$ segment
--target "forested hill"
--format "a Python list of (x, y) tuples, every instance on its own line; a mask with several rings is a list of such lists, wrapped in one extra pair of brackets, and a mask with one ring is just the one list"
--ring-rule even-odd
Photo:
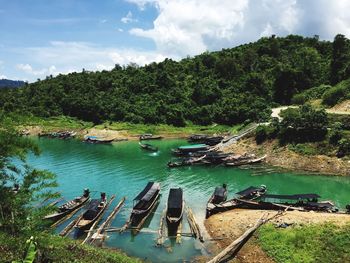
[(349, 65), (350, 49), (349, 41), (343, 35), (337, 35), (333, 42), (319, 40), (317, 36), (311, 38), (292, 35), (283, 38), (275, 37), (263, 38), (256, 42), (216, 52), (207, 52), (192, 58), (187, 58), (178, 62), (168, 59), (160, 63), (152, 63), (143, 67), (132, 64), (124, 67), (117, 65), (112, 71), (74, 73), (45, 78), (18, 90), (10, 90), (0, 93), (0, 103), (6, 111), (16, 111), (29, 112), (41, 116), (67, 115), (98, 123), (106, 120), (142, 123), (167, 123), (181, 126), (188, 122), (199, 124), (219, 123), (224, 124), (232, 124), (250, 120), (261, 120), (268, 116), (272, 105), (279, 104), (288, 104), (294, 94), (322, 84), (334, 84), (350, 76), (350, 69)]
[(21, 87), (25, 85), (25, 82), (24, 81), (20, 81), (16, 80), (17, 81), (5, 79), (0, 79), (0, 88), (14, 88)]

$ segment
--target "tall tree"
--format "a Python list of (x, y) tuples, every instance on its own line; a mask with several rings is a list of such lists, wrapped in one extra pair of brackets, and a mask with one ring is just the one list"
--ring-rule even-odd
[(350, 75), (350, 53), (349, 55), (350, 49), (350, 43), (348, 39), (343, 35), (339, 34), (335, 36), (333, 43), (333, 49), (331, 65), (331, 72), (330, 79), (332, 84), (335, 84), (349, 77)]

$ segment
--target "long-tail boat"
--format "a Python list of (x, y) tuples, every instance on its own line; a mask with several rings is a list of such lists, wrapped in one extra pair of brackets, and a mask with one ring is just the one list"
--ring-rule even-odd
[(152, 134), (144, 134), (140, 135), (139, 139), (140, 141), (143, 140), (158, 140), (164, 138), (161, 136), (155, 136)]
[(84, 142), (96, 144), (106, 144), (111, 143), (115, 140), (113, 139), (107, 139), (102, 137), (92, 136), (87, 136), (84, 138)]
[(183, 192), (182, 188), (171, 188), (169, 192), (168, 200), (167, 205), (167, 209), (166, 216), (168, 224), (172, 224), (174, 225), (179, 223), (182, 218), (184, 209)]
[(199, 152), (203, 152), (204, 155), (206, 151), (209, 150), (209, 146), (205, 144), (196, 144), (194, 145), (189, 145), (181, 146), (175, 149), (172, 149), (172, 151), (175, 155), (182, 156), (187, 156), (193, 154), (191, 153)]
[(215, 207), (215, 205), (219, 204), (226, 201), (227, 199), (227, 194), (228, 192), (226, 183), (225, 185), (224, 183), (222, 187), (216, 187), (214, 191), (214, 192), (210, 198), (207, 203), (206, 216), (207, 219), (209, 217), (211, 213), (212, 207)]
[(141, 148), (142, 149), (154, 152), (157, 152), (158, 151), (158, 147), (154, 146), (150, 144), (144, 143), (139, 142), (139, 144)]
[(70, 201), (65, 203), (58, 207), (57, 212), (54, 213), (46, 216), (45, 215), (44, 219), (48, 219), (54, 221), (56, 221), (60, 219), (79, 208), (85, 204), (89, 199), (90, 198), (90, 194), (89, 189), (84, 189), (84, 192), (82, 196), (77, 197), (74, 199)]
[(240, 199), (241, 200), (254, 200), (260, 198), (265, 195), (267, 189), (265, 185), (261, 185), (260, 187), (255, 187), (251, 186), (241, 191), (236, 193), (236, 197), (232, 199), (218, 203), (208, 202), (207, 207), (206, 214), (209, 216), (215, 213), (229, 210), (240, 207), (241, 205)]
[(137, 229), (141, 228), (145, 220), (150, 214), (152, 210), (155, 206), (155, 204), (158, 199), (160, 195), (160, 183), (154, 182), (149, 182), (143, 190), (134, 198), (133, 203), (133, 210), (132, 210), (128, 225), (135, 229)]
[(101, 198), (99, 199), (92, 199), (90, 203), (83, 215), (81, 219), (76, 223), (75, 227), (79, 229), (80, 230), (85, 230), (90, 229), (90, 228), (100, 217), (103, 212), (106, 208), (107, 202), (105, 193), (101, 193)]

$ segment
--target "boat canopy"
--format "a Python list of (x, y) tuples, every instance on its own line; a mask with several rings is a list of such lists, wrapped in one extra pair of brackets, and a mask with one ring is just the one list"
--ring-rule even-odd
[(100, 209), (99, 210), (99, 205), (101, 201), (100, 199), (92, 199), (88, 207), (86, 212), (85, 212), (83, 217), (87, 220), (91, 220), (96, 217)]
[(223, 187), (216, 187), (214, 192), (214, 196), (216, 197), (220, 197), (221, 198), (225, 197), (226, 189)]
[(183, 204), (183, 192), (182, 188), (171, 188), (169, 192), (168, 203), (168, 209), (181, 209)]
[(304, 194), (286, 195), (268, 194), (267, 194), (263, 197), (267, 198), (282, 199), (296, 200), (305, 199), (317, 199), (321, 197), (317, 194), (311, 193), (309, 194)]
[(209, 146), (205, 144), (195, 144), (193, 145), (187, 145), (178, 147), (178, 149), (182, 150), (183, 149), (190, 149), (205, 148)]
[(152, 198), (155, 194), (160, 188), (160, 184), (158, 183), (152, 182), (148, 182), (148, 183), (144, 189), (134, 198), (134, 201), (146, 201), (146, 202), (152, 199)]
[(259, 187), (255, 187), (251, 186), (241, 191), (236, 193), (236, 195), (241, 196), (248, 196), (262, 189)]

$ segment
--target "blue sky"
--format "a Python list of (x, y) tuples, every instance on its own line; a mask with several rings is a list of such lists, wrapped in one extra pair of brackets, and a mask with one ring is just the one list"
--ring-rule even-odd
[(343, 0), (216, 0), (51, 0), (0, 0), (0, 78), (19, 79), (34, 81), (38, 78), (85, 69), (92, 70), (110, 69), (116, 64), (126, 64), (133, 62), (142, 65), (155, 61), (162, 61), (166, 56), (177, 60), (189, 55), (193, 56), (208, 50), (218, 50), (258, 39), (262, 36), (296, 34), (307, 36), (319, 35), (321, 39), (331, 40), (335, 34), (340, 33), (350, 36), (350, 1)]

